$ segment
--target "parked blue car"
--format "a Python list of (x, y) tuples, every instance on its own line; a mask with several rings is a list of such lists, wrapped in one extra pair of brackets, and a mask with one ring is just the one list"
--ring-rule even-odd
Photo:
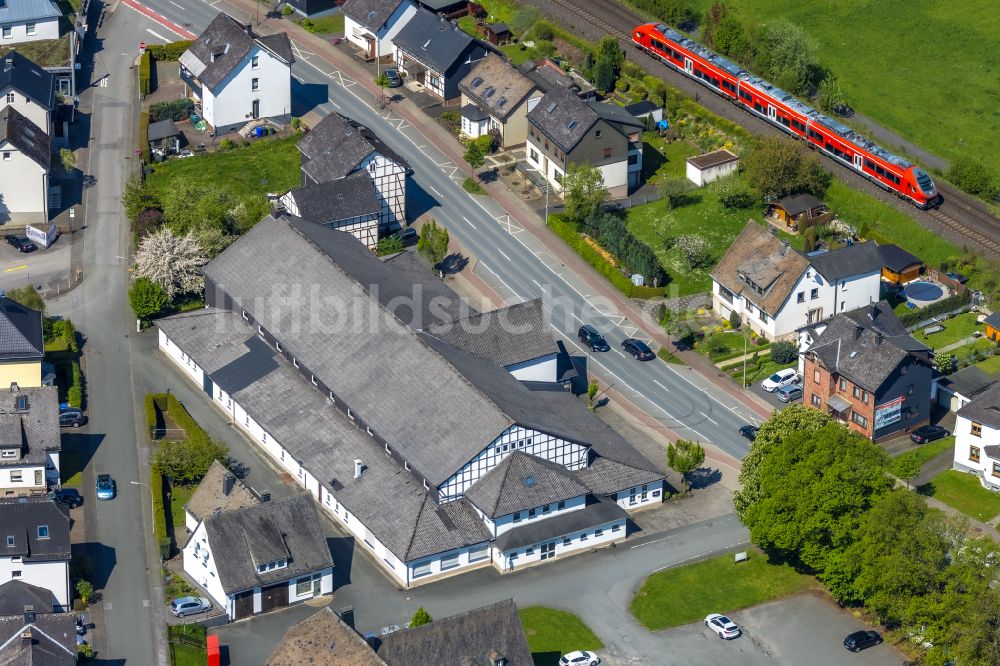
[(96, 482), (96, 496), (98, 500), (110, 500), (115, 498), (115, 482), (109, 474), (98, 474)]

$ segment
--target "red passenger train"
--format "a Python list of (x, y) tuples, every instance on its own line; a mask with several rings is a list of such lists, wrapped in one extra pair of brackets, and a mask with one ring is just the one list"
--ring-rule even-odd
[(928, 173), (902, 157), (893, 154), (841, 123), (824, 115), (799, 101), (788, 93), (746, 71), (741, 67), (663, 24), (651, 23), (635, 27), (631, 37), (634, 44), (651, 55), (795, 137), (807, 142), (873, 182), (924, 209), (939, 205), (942, 199)]

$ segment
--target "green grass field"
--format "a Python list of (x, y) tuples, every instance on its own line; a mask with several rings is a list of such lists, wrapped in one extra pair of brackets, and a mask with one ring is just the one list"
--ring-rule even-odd
[(1000, 514), (1000, 494), (984, 489), (975, 475), (952, 470), (948, 470), (936, 476), (929, 482), (918, 487), (919, 493), (936, 498), (964, 514), (982, 522), (988, 521)]
[(185, 517), (184, 506), (190, 498), (197, 486), (193, 485), (189, 486), (178, 486), (171, 487), (170, 506), (173, 530), (175, 535), (175, 543), (182, 543), (181, 539), (177, 539), (177, 535), (184, 536), (185, 524)]
[(913, 334), (915, 338), (936, 350), (969, 337), (976, 331), (982, 332), (984, 327), (976, 322), (978, 313), (970, 312), (953, 317), (942, 322), (945, 330), (925, 336), (920, 329)]
[(574, 650), (597, 650), (604, 646), (594, 633), (575, 615), (565, 611), (538, 606), (522, 608), (519, 613), (536, 666), (550, 666), (556, 663), (561, 655)]
[(153, 165), (153, 172), (146, 181), (154, 191), (161, 192), (169, 190), (175, 182), (190, 179), (204, 179), (238, 197), (269, 192), (283, 192), (301, 185), (299, 154), (295, 145), (300, 135), (274, 140), (256, 140), (248, 146), (239, 146), (230, 150), (223, 150), (186, 159), (175, 159)]
[[(996, 45), (1000, 43), (1000, 21), (986, 19), (998, 16), (996, 0), (969, 0), (959, 3), (947, 3), (936, 0), (912, 0), (904, 5), (878, 0), (835, 1), (819, 0), (728, 0), (725, 4), (748, 24), (758, 26), (784, 18), (805, 29), (813, 40), (820, 63), (837, 75), (847, 101), (859, 112), (874, 119), (913, 142), (948, 160), (965, 155), (981, 161), (1000, 181), (1000, 162), (994, 158), (1000, 149), (1000, 97), (996, 76), (998, 61)], [(702, 12), (712, 4), (712, 0), (696, 0), (695, 5)]]
[(985, 372), (989, 374), (1000, 373), (1000, 355), (996, 355), (976, 364), (980, 368)]
[(323, 35), (332, 34), (343, 35), (344, 31), (344, 15), (338, 12), (327, 16), (312, 18), (304, 18), (294, 20), (306, 30), (313, 33)]
[(790, 566), (769, 564), (764, 555), (756, 551), (749, 551), (750, 560), (736, 564), (732, 552), (693, 564), (673, 568), (651, 575), (636, 594), (630, 605), (630, 610), (639, 622), (652, 631), (703, 620), (709, 613), (723, 613), (751, 606), (799, 592), (816, 585), (813, 578), (795, 572)]
[(955, 444), (955, 436), (950, 436), (935, 441), (928, 444), (920, 445), (917, 448), (907, 451), (896, 457), (896, 462), (903, 458), (915, 458), (919, 462), (921, 467), (932, 459), (946, 452), (953, 452)]
[[(170, 650), (171, 666), (204, 666), (207, 662), (207, 654), (205, 646), (206, 636), (205, 627), (195, 624), (168, 627), (168, 637)], [(195, 646), (200, 642), (200, 647)]]

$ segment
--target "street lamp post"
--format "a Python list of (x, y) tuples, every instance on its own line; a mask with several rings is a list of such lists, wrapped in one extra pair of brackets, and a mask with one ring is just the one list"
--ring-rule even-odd
[(142, 486), (146, 487), (150, 492), (151, 500), (151, 519), (153, 526), (155, 535), (155, 514), (154, 497), (152, 488), (147, 484), (142, 482), (131, 480), (129, 483), (133, 485)]

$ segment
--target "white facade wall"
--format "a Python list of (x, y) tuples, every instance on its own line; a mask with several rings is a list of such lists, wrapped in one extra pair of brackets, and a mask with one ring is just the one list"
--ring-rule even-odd
[(550, 382), (556, 382), (558, 379), (558, 371), (557, 354), (553, 354), (505, 367), (512, 376), (521, 381)]
[(0, 468), (0, 494), (7, 496), (24, 495), (33, 492), (43, 492), (47, 490), (47, 478), (45, 464), (26, 464), (24, 465), (5, 465)]
[(618, 162), (602, 165), (597, 167), (603, 177), (605, 186), (609, 191), (616, 188), (627, 187), (629, 183), (628, 176), (629, 166), (626, 159)]
[[(379, 223), (378, 216), (373, 214), (366, 214), (343, 219), (337, 219), (335, 224), (320, 219), (309, 220), (340, 231), (348, 233), (356, 238), (369, 249), (377, 247)], [(291, 191), (281, 196), (279, 201), (291, 215), (302, 217)], [(336, 210), (331, 208), (329, 214), (332, 218), (336, 218)]]
[[(0, 112), (9, 105), (27, 118), (45, 133), (52, 135), (52, 117), (49, 110), (17, 91), (11, 85), (0, 89)], [(3, 46), (2, 40), (0, 46)]]
[(482, 566), (491, 563), (493, 548), (487, 543), (472, 546), (454, 550), (428, 558), (423, 558), (405, 563), (408, 579), (408, 585), (418, 584), (432, 580), (441, 574), (450, 575), (468, 569)]
[(736, 171), (739, 165), (739, 161), (733, 161), (722, 165), (705, 169), (700, 169), (689, 162), (686, 163), (686, 178), (699, 187), (710, 183)]
[[(371, 55), (380, 57), (396, 55), (396, 48), (393, 40), (398, 33), (416, 13), (416, 6), (408, 2), (403, 2), (393, 13), (382, 27), (378, 30), (376, 51)], [(345, 37), (353, 44), (364, 51), (368, 50), (369, 41), (365, 39), (365, 35), (375, 38), (373, 31), (366, 28), (352, 18), (345, 15)]]
[[(69, 561), (26, 562), (19, 558), (7, 557), (0, 557), (0, 585), (14, 579), (25, 583), (50, 590), (54, 594), (56, 603), (64, 609), (68, 609), (70, 605), (69, 576)], [(24, 538), (23, 534), (17, 538)]]
[[(59, 39), (59, 21), (58, 16), (27, 21), (23, 21), (0, 23), (0, 48), (16, 44), (44, 40)], [(18, 0), (7, 0), (16, 2)]]
[(986, 455), (985, 446), (1000, 446), (1000, 430), (985, 424), (979, 424), (978, 435), (974, 434), (973, 426), (974, 422), (965, 416), (957, 416), (954, 432), (956, 436), (954, 460), (954, 469), (975, 473), (979, 476), (982, 484), (988, 489), (1000, 491), (1000, 458), (996, 459)]
[[(560, 503), (552, 503), (543, 507), (538, 507), (513, 514), (497, 517), (495, 521), (482, 514), (481, 515), (487, 527), (496, 537), (512, 529), (531, 523), (585, 508), (586, 504), (586, 496), (579, 496)], [(559, 504), (563, 504), (563, 508), (559, 508)]]
[(635, 487), (617, 493), (615, 497), (616, 503), (622, 508), (629, 511), (650, 505), (661, 503), (664, 485), (664, 481), (659, 481), (654, 483)]
[(0, 222), (11, 220), (21, 220), (29, 223), (46, 221), (48, 217), (47, 204), (48, 174), (41, 166), (9, 142), (3, 140), (0, 144)]
[(552, 553), (547, 559), (553, 559), (568, 554), (598, 547), (625, 538), (627, 531), (626, 520), (623, 518), (558, 538), (503, 552), (496, 548), (493, 549), (493, 565), (504, 573), (535, 563), (542, 561), (544, 543), (555, 544)]
[(231, 618), (233, 613), (232, 604), (225, 593), (218, 575), (215, 555), (211, 550), (204, 524), (199, 522), (189, 539), (183, 550), (183, 568), (188, 577), (202, 587), (211, 598), (214, 606), (227, 609)]
[[(562, 179), (565, 174), (563, 170), (553, 162), (545, 158), (541, 148), (533, 140), (529, 134), (526, 140), (526, 158), (529, 164), (541, 174), (549, 184), (553, 191), (562, 192)], [(605, 186), (610, 188), (607, 181), (607, 177), (605, 174)], [(624, 174), (622, 177), (624, 183)]]
[[(206, 121), (216, 129), (248, 123), (252, 118), (253, 101), (259, 101), (259, 118), (274, 118), (288, 116), (291, 112), (291, 82), (290, 65), (284, 62), (267, 50), (255, 44), (239, 66), (235, 67), (215, 93), (203, 85), (202, 90), (202, 110)], [(252, 67), (252, 59), (258, 56), (258, 65), (256, 69)], [(257, 90), (252, 89), (254, 78), (258, 82)]]
[(378, 197), (382, 206), (379, 220), (380, 226), (383, 231), (406, 225), (406, 170), (403, 166), (391, 159), (374, 151), (360, 163), (356, 170), (364, 169), (372, 180), (375, 186)]
[(506, 430), (438, 488), (441, 501), (447, 501), (460, 498), (468, 488), (491, 470), (512, 452), (518, 450), (525, 452), (561, 465), (571, 470), (583, 468), (587, 464), (589, 447), (570, 442), (538, 431), (515, 425)]

